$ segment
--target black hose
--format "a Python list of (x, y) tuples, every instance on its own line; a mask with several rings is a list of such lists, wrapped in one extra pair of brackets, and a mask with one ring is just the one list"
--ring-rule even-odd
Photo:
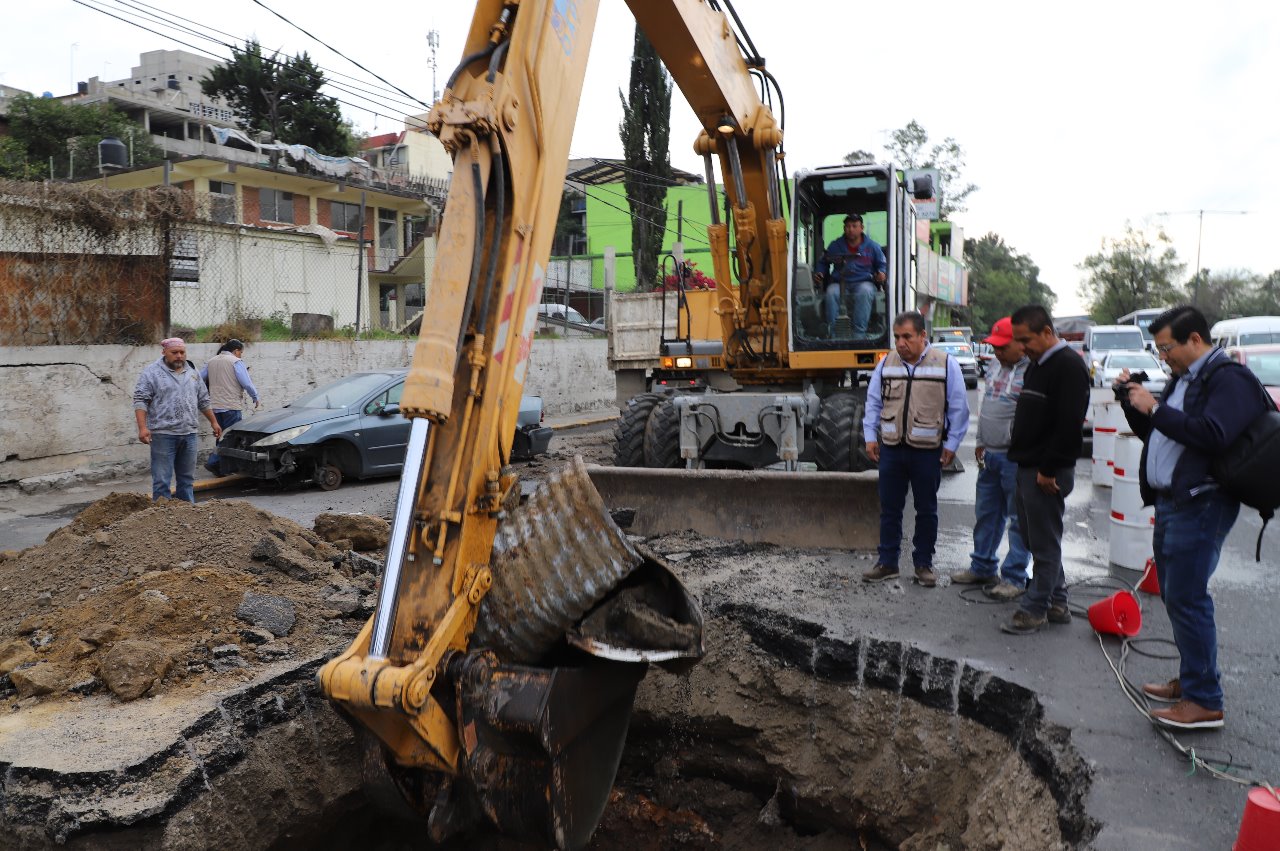
[(489, 62), (487, 75), (486, 79), (488, 83), (493, 83), (496, 78), (497, 71), (503, 60), (510, 44), (509, 40), (503, 42), (494, 50)]
[(470, 275), (464, 307), (461, 317), (454, 371), (456, 372), (461, 361), (468, 322), (473, 306), (483, 258), (482, 248), (485, 234), (485, 209), (482, 183), (479, 162), (472, 162), (473, 189), (475, 200), (475, 235)]
[(491, 176), (493, 183), (495, 221), (489, 248), (489, 260), (482, 292), (481, 310), (476, 324), (477, 334), (486, 335), (488, 320), (492, 306), (494, 285), (505, 223), (505, 162), (500, 139), (494, 136)]
[(474, 62), (490, 56), (499, 45), (491, 43), (482, 50), (471, 54), (464, 57), (452, 73), (449, 78), (446, 84), (446, 89), (452, 89), (461, 73), (465, 70), (465, 68)]
[(741, 32), (741, 38), (745, 40), (751, 54), (748, 58), (752, 64), (764, 65), (764, 61), (755, 46), (749, 34), (743, 25), (730, 0), (722, 0), (724, 6), (727, 10), (735, 23), (737, 32)]

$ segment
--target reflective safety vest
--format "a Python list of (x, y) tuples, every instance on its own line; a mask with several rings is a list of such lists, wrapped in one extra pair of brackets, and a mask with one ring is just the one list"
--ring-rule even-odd
[(881, 375), (881, 394), (883, 406), (880, 421), (880, 437), (883, 444), (896, 446), (904, 442), (911, 447), (928, 449), (939, 448), (945, 439), (946, 425), (947, 352), (934, 347), (930, 347), (915, 367), (908, 367), (896, 352), (892, 352), (884, 359)]

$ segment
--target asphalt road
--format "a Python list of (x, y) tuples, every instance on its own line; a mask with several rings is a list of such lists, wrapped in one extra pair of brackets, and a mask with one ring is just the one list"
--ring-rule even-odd
[[(1125, 700), (1103, 653), (1118, 657), (1119, 641), (1107, 637), (1101, 645), (1083, 618), (1029, 637), (1004, 636), (997, 628), (1014, 607), (969, 600), (958, 587), (883, 589), (871, 593), (843, 594), (836, 588), (778, 602), (789, 614), (821, 623), (836, 635), (865, 633), (911, 642), (932, 653), (963, 659), (1037, 691), (1051, 720), (1072, 730), (1071, 741), (1095, 770), (1088, 811), (1104, 825), (1093, 846), (1099, 849), (1226, 849), (1235, 840), (1247, 789), (1196, 771), (1152, 730), (1150, 722)], [(1244, 509), (1226, 545), (1212, 584), (1218, 614), (1220, 663), (1227, 699), (1225, 731), (1184, 734), (1183, 740), (1206, 759), (1232, 763), (1240, 773), (1280, 783), (1280, 745), (1273, 704), (1280, 696), (1280, 620), (1275, 614), (1280, 582), (1280, 530), (1270, 529), (1259, 565), (1252, 558), (1261, 521), (1255, 511)], [(1139, 574), (1108, 566), (1110, 490), (1093, 486), (1088, 458), (1077, 465), (1077, 488), (1069, 498), (1064, 550), (1073, 599), (1081, 608), (1111, 591), (1089, 585), (1114, 579), (1135, 583)], [(113, 490), (148, 491), (146, 480), (79, 487), (0, 501), (0, 550), (36, 545), (83, 506)], [(321, 511), (358, 511), (389, 515), (397, 483), (386, 480), (345, 484), (336, 492), (247, 487), (216, 493), (220, 497), (246, 499), (263, 508), (307, 525)], [(937, 566), (942, 573), (965, 568), (970, 547), (975, 477), (972, 430), (960, 452), (968, 470), (943, 478)], [(1164, 680), (1176, 674), (1176, 662), (1129, 654), (1128, 675), (1135, 682)], [(1171, 634), (1162, 605), (1153, 597), (1141, 595), (1144, 605), (1141, 639), (1168, 639)], [(866, 555), (844, 554), (831, 562), (850, 576), (868, 564)], [(1166, 655), (1172, 648), (1149, 640), (1135, 648)], [(1110, 390), (1094, 390), (1095, 400), (1109, 398)], [(603, 440), (608, 426), (594, 425)]]

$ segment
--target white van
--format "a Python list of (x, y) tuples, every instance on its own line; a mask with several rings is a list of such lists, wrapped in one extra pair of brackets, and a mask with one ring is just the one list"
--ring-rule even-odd
[(1280, 343), (1280, 317), (1270, 316), (1246, 317), (1220, 321), (1211, 328), (1211, 336), (1215, 344), (1228, 348), (1243, 346), (1274, 343)]
[(1109, 351), (1145, 351), (1145, 340), (1140, 329), (1134, 325), (1095, 325), (1086, 329), (1083, 349), (1086, 361), (1090, 368), (1091, 376), (1096, 375), (1103, 359)]

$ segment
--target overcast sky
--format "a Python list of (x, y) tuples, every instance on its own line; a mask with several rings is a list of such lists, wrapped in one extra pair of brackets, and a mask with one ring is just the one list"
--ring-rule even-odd
[[(916, 118), (936, 141), (951, 135), (965, 148), (966, 178), (980, 187), (957, 220), (971, 239), (992, 231), (1040, 266), (1041, 276), (1059, 295), (1058, 314), (1077, 312), (1081, 260), (1124, 232), (1125, 223), (1166, 230), (1192, 274), (1199, 242), (1203, 267), (1266, 273), (1280, 268), (1275, 232), (1280, 222), (1271, 202), (1280, 194), (1280, 108), (1280, 4), (1223, 0), (1212, 5), (1140, 0), (1046, 4), (1019, 2), (917, 2), (877, 6), (809, 0), (736, 0), (735, 6), (786, 95), (790, 169), (835, 163), (857, 147), (881, 151), (888, 132)], [(422, 101), (433, 100), (427, 33), (439, 31), (439, 87), (459, 59), (472, 8), (467, 2), (386, 2), (365, 6), (321, 0), (262, 0), (265, 4)], [(124, 78), (144, 50), (187, 47), (67, 0), (16, 3), (6, 3), (0, 83), (40, 93), (66, 94), (76, 80)], [(152, 8), (187, 18), (191, 28), (229, 42), (257, 36), (267, 48), (294, 54), (305, 50), (325, 69), (381, 84), (251, 0), (84, 0), (89, 4), (136, 19)], [(618, 88), (626, 86), (634, 27), (622, 0), (602, 0), (581, 112), (571, 148), (574, 156), (620, 156)], [(697, 127), (677, 95), (673, 98), (672, 157), (674, 166), (701, 174), (701, 161), (691, 151)], [(348, 105), (343, 109), (362, 131), (384, 132), (400, 128), (403, 96), (387, 95), (382, 118)], [(208, 52), (226, 56), (227, 49), (187, 33), (174, 35)]]

